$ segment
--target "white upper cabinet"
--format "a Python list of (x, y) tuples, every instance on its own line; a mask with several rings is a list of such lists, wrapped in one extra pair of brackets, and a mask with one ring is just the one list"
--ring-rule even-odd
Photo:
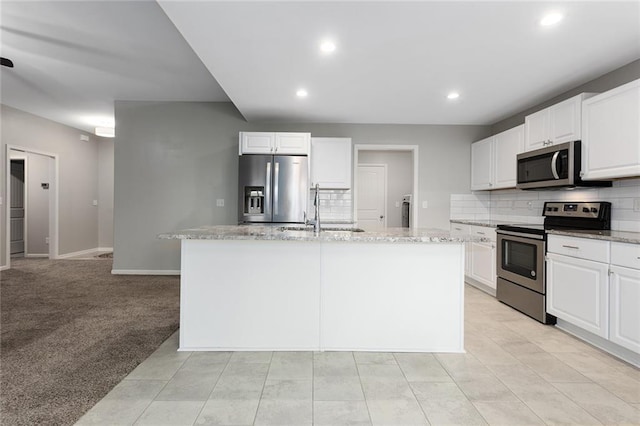
[(493, 154), (494, 144), (494, 136), (482, 140), (471, 144), (471, 190), (483, 190), (492, 189), (493, 183), (493, 164), (494, 158)]
[(582, 102), (595, 94), (592, 93), (583, 93), (525, 117), (525, 151), (529, 151), (542, 148), (548, 145), (578, 140), (581, 140), (581, 122)]
[(309, 155), (310, 133), (285, 133), (263, 132), (240, 132), (239, 154), (290, 154)]
[(588, 99), (583, 104), (582, 128), (583, 140), (582, 166), (583, 180), (604, 179), (640, 176), (640, 79), (639, 79)]
[(472, 177), (471, 190), (485, 190), (509, 188), (515, 187), (516, 183), (516, 162), (517, 154), (523, 152), (524, 148), (524, 126), (520, 125), (491, 137), (472, 144), (472, 164), (471, 171)]
[(495, 167), (494, 170), (493, 189), (512, 188), (516, 186), (517, 178), (517, 154), (524, 152), (524, 124), (495, 135), (494, 140), (494, 163)]
[(311, 138), (311, 154), (310, 158), (311, 170), (311, 188), (317, 184), (324, 189), (350, 189), (352, 178), (352, 144), (350, 138)]

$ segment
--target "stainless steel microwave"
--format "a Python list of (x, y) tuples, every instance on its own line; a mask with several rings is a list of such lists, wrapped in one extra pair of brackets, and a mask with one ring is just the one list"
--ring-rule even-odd
[(552, 189), (593, 186), (602, 187), (612, 186), (610, 181), (583, 181), (580, 176), (582, 142), (577, 140), (522, 153), (517, 155), (517, 181), (516, 188), (523, 189)]

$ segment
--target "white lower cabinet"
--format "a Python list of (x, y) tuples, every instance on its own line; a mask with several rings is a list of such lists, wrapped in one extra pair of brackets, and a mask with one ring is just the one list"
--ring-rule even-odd
[(483, 284), (493, 289), (496, 289), (496, 251), (494, 243), (480, 243), (472, 242), (470, 247), (471, 261), (471, 277)]
[(551, 253), (547, 257), (547, 312), (555, 316), (603, 338), (608, 338), (609, 332), (609, 313), (608, 264)]
[(611, 341), (640, 354), (640, 270), (613, 265), (611, 266), (610, 287), (610, 310), (611, 314), (610, 323), (610, 335), (609, 337)]
[[(470, 234), (470, 226), (466, 224), (455, 223), (451, 223), (450, 228), (451, 236), (458, 238), (467, 238)], [(471, 273), (471, 255), (470, 257), (471, 249), (471, 242), (465, 242), (465, 276), (469, 276)]]

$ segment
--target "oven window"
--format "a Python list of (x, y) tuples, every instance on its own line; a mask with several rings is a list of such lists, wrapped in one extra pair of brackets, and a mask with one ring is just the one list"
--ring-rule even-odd
[(509, 271), (527, 278), (535, 280), (536, 279), (535, 272), (537, 269), (537, 257), (536, 259), (537, 247), (535, 244), (530, 244), (504, 239), (502, 241), (502, 260), (501, 258), (502, 269)]

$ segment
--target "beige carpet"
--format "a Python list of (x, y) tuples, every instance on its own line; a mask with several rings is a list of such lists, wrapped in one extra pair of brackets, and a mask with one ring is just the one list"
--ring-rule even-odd
[(151, 353), (179, 327), (179, 278), (158, 276), (115, 276), (110, 273), (112, 262), (108, 260), (74, 260), (14, 259), (11, 270), (0, 272), (0, 392), (1, 424), (6, 425), (71, 425)]

